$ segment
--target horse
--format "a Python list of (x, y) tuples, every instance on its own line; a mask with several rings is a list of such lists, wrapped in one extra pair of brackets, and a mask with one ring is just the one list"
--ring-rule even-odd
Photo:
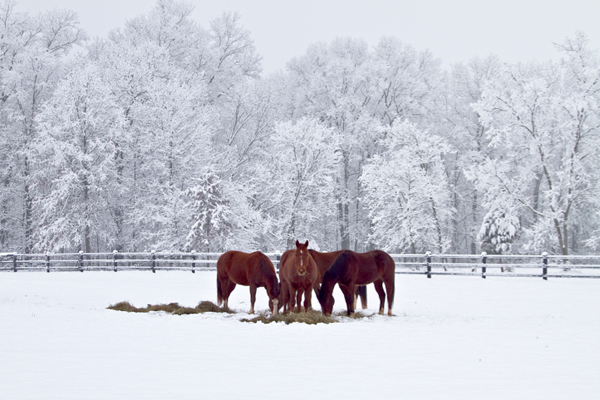
[(303, 245), (296, 240), (296, 249), (287, 251), (281, 256), (279, 275), (281, 282), (281, 302), (284, 308), (283, 313), (286, 313), (288, 309), (293, 313), (296, 303), (299, 313), (301, 310), (301, 305), (302, 295), (304, 295), (304, 310), (308, 311), (311, 307), (312, 293), (312, 289), (319, 275), (318, 269), (308, 250), (308, 240)]
[[(323, 313), (329, 317), (333, 309), (334, 299), (332, 294), (335, 284), (338, 284), (345, 297), (349, 317), (354, 313), (354, 296), (356, 285), (364, 285), (373, 283), (380, 299), (380, 305), (379, 314), (382, 315), (384, 311), (385, 297), (387, 291), (388, 309), (388, 315), (392, 317), (392, 309), (394, 296), (395, 276), (395, 263), (389, 254), (380, 250), (376, 250), (363, 253), (356, 253), (346, 249), (336, 259), (333, 264), (324, 274), (318, 297)], [(383, 288), (385, 283), (385, 293)]]
[(280, 292), (280, 287), (275, 269), (269, 258), (261, 252), (246, 253), (238, 251), (228, 251), (219, 257), (217, 264), (217, 300), (219, 307), (223, 302), (226, 309), (228, 306), (228, 299), (237, 284), (250, 287), (250, 297), (251, 303), (250, 314), (254, 314), (254, 306), (256, 298), (256, 292), (258, 287), (264, 287), (269, 297), (269, 309), (277, 315)]
[[(341, 250), (332, 252), (319, 252), (313, 249), (309, 249), (309, 253), (316, 263), (319, 271), (319, 276), (313, 287), (316, 295), (318, 296), (323, 276), (327, 270), (328, 270), (339, 255), (345, 251)], [(361, 301), (361, 305), (363, 309), (367, 309), (367, 293), (366, 286), (362, 285), (356, 287), (355, 300), (355, 306), (356, 304), (356, 297), (360, 297)]]

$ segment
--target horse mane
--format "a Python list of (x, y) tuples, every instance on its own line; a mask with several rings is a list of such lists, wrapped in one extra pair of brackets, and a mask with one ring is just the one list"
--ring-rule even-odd
[(258, 264), (259, 272), (265, 276), (270, 276), (275, 275), (273, 269), (272, 263), (270, 263), (270, 260), (265, 255), (261, 253), (260, 259)]
[(354, 257), (353, 252), (349, 250), (346, 250), (339, 255), (328, 270), (324, 274), (323, 278), (324, 282), (327, 276), (327, 280), (331, 280), (335, 282), (339, 281), (347, 269), (348, 262)]

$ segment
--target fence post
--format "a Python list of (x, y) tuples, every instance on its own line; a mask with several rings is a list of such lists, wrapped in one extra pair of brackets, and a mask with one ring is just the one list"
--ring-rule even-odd
[(46, 268), (48, 274), (50, 271), (50, 253), (47, 253), (46, 256)]
[(14, 254), (13, 257), (13, 272), (17, 272), (17, 258), (18, 258), (17, 254)]
[(429, 251), (428, 250), (425, 254), (426, 258), (427, 276), (428, 279), (432, 278), (431, 277), (431, 264), (430, 266), (431, 260), (431, 252)]
[(151, 251), (152, 265), (152, 272), (155, 273), (156, 263), (156, 258), (155, 251), (153, 250)]
[(277, 271), (279, 271), (280, 267), (281, 254), (277, 254), (276, 256), (277, 264)]
[(117, 256), (118, 252), (117, 250), (113, 250), (113, 264), (114, 272), (117, 272)]
[(548, 254), (547, 252), (543, 252), (542, 254), (543, 260), (543, 267), (542, 276), (544, 280), (547, 280), (547, 276), (548, 258)]
[(80, 271), (83, 272), (83, 252), (81, 249), (79, 252), (79, 261), (78, 259), (79, 267)]
[(482, 255), (482, 261), (483, 265), (482, 270), (482, 278), (485, 279), (486, 279), (486, 273), (487, 267), (486, 269), (487, 258), (487, 254), (486, 252), (482, 252), (481, 257)]
[(192, 261), (192, 273), (195, 273), (195, 266), (196, 254), (194, 250), (191, 251)]

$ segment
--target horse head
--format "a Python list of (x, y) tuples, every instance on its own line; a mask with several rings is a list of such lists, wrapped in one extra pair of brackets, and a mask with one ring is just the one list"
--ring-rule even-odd
[(330, 316), (332, 313), (335, 300), (332, 294), (333, 287), (329, 287), (329, 284), (327, 287), (322, 285), (319, 292), (317, 297), (322, 309), (323, 314), (326, 316)]
[(295, 265), (298, 276), (304, 276), (309, 266), (309, 263), (308, 240), (302, 245), (297, 239), (296, 243), (295, 260)]

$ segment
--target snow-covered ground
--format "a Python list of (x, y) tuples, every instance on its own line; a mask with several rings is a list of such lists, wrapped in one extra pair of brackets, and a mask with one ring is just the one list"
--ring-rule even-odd
[[(105, 309), (108, 305), (127, 300), (137, 307), (153, 304), (174, 302), (193, 307), (201, 300), (216, 301), (216, 272), (159, 272), (0, 273), (0, 399), (316, 399), (597, 399), (600, 394), (600, 280), (568, 279), (496, 278), (397, 276), (395, 317), (379, 316), (329, 325), (277, 324), (256, 324), (239, 322), (249, 308), (249, 288), (238, 286), (230, 298), (230, 305), (243, 313), (235, 315), (209, 314), (176, 316), (163, 313), (133, 314)], [(257, 310), (265, 310), (268, 302), (263, 288), (258, 291)], [(369, 288), (370, 314), (379, 307), (373, 288)], [(344, 309), (340, 291), (336, 288), (336, 309)]]

